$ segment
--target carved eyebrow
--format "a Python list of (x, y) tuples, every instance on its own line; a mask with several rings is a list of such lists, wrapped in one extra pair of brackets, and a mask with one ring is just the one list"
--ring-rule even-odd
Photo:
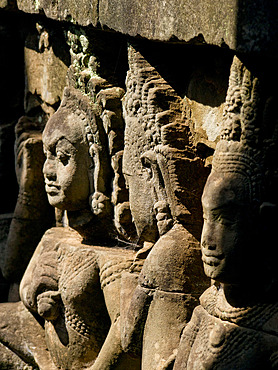
[(228, 203), (225, 203), (221, 205), (210, 209), (212, 211), (218, 211), (227, 210), (231, 208), (231, 203), (227, 202)]
[(64, 136), (56, 138), (55, 137), (49, 140), (47, 144), (46, 144), (44, 139), (43, 141), (43, 147), (47, 149), (48, 150), (52, 151), (56, 148), (57, 144), (60, 140), (64, 138)]
[[(48, 151), (53, 152), (53, 145), (52, 144), (48, 144), (48, 145), (44, 143), (43, 144), (43, 149), (44, 151)], [(54, 148), (55, 150), (55, 147)]]
[[(74, 146), (66, 137), (62, 136), (57, 139), (56, 137), (55, 140), (49, 142), (48, 144), (44, 143), (43, 142), (43, 146), (44, 150), (47, 150), (53, 153), (57, 148), (57, 146), (62, 145), (61, 143), (62, 141), (66, 141), (73, 150), (75, 151), (77, 150)], [(61, 150), (63, 148), (59, 148), (57, 149)]]
[(222, 205), (211, 208), (209, 207), (204, 207), (203, 205), (203, 211), (216, 212), (227, 212), (231, 213), (236, 212), (245, 207), (247, 205), (243, 204), (235, 203), (231, 201), (227, 201), (227, 202), (222, 204)]
[(64, 143), (62, 144), (61, 142), (65, 142), (66, 140), (66, 144), (68, 144), (70, 148), (74, 150), (74, 151), (78, 151), (77, 150), (74, 145), (75, 144), (72, 144), (66, 137), (62, 137), (58, 139), (55, 146), (56, 146), (57, 149), (57, 146), (62, 145), (64, 145)]

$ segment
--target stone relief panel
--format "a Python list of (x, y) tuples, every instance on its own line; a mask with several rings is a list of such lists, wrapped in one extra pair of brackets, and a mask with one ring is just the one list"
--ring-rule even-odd
[[(70, 55), (66, 43), (66, 39), (62, 27), (58, 27), (53, 23), (40, 20), (32, 24), (26, 32), (24, 43), (25, 79), (25, 97), (24, 101), (25, 107), (25, 114), (33, 116), (40, 114), (41, 119), (46, 121), (57, 109), (60, 103), (66, 82), (67, 71), (70, 64)], [(43, 113), (48, 116), (45, 119)]]
[[(46, 153), (44, 172), (47, 193), (50, 204), (67, 211), (68, 223), (72, 229), (64, 228), (51, 229), (44, 236), (28, 267), (21, 283), (21, 297), (26, 306), (32, 311), (37, 313), (46, 320), (45, 325), (47, 345), (56, 366), (63, 368), (79, 368), (92, 365), (96, 368), (101, 368), (123, 360), (124, 355), (120, 345), (119, 326), (120, 305), (119, 301), (120, 277), (122, 271), (131, 265), (135, 251), (118, 248), (113, 241), (111, 232), (112, 220), (110, 197), (110, 178), (108, 156), (104, 132), (101, 119), (94, 111), (89, 99), (74, 89), (66, 89), (61, 106), (48, 122), (43, 134), (44, 149)], [(99, 353), (98, 361), (94, 361)]]
[[(125, 140), (123, 163), (123, 170), (129, 190), (129, 199), (131, 211), (137, 231), (139, 242), (143, 244), (143, 249), (138, 252), (147, 256), (134, 293), (129, 304), (126, 297), (122, 325), (122, 342), (125, 350), (129, 349), (142, 358), (142, 369), (167, 368), (172, 363), (179, 341), (181, 331), (188, 320), (200, 294), (208, 285), (209, 281), (204, 276), (201, 265), (199, 243), (195, 236), (198, 232), (197, 218), (199, 203), (198, 192), (206, 178), (207, 171), (202, 160), (198, 157), (191, 138), (184, 101), (162, 77), (155, 68), (148, 63), (135, 45), (129, 45), (129, 69), (126, 80), (127, 90), (124, 100)], [(128, 273), (123, 273), (123, 281), (128, 280)], [(198, 172), (198, 179), (191, 175)]]
[(18, 285), (37, 245), (46, 229), (52, 226), (54, 218), (54, 213), (48, 202), (44, 189), (44, 184), (42, 172), (42, 168), (44, 161), (44, 157), (42, 147), (41, 128), (36, 119), (30, 117), (22, 116), (15, 127), (16, 134), (15, 149), (16, 160), (15, 167), (19, 188), (19, 192), (8, 235), (3, 252), (3, 261), (1, 265), (1, 269), (5, 278), (11, 283), (9, 298), (11, 300), (18, 300)]
[[(34, 17), (24, 33), (25, 76), (24, 115), (19, 119), (15, 129), (16, 172), (19, 186), (19, 193), (7, 240), (0, 262), (4, 276), (11, 282), (9, 301), (17, 300), (19, 281), (21, 302), (0, 304), (0, 368), (126, 370), (205, 368), (275, 368), (277, 364), (276, 252), (273, 231), (276, 225), (277, 153), (277, 129), (275, 88), (266, 88), (271, 79), (272, 66), (265, 72), (263, 60), (233, 57), (232, 51), (210, 47), (159, 43), (125, 37), (111, 32), (59, 22), (42, 21), (45, 17)], [(262, 256), (261, 245), (269, 245), (268, 251)], [(228, 68), (232, 64), (228, 88)]]
[[(202, 198), (204, 221), (201, 241), (202, 257), (205, 274), (216, 282), (202, 294), (200, 301), (201, 305), (194, 310), (191, 320), (183, 332), (174, 369), (219, 368), (275, 368), (277, 364), (277, 299), (276, 295), (277, 283), (277, 271), (270, 259), (276, 260), (275, 239), (273, 225), (277, 219), (276, 209), (277, 205), (277, 197), (275, 188), (277, 184), (277, 164), (272, 160), (277, 154), (277, 124), (274, 107), (278, 99), (271, 95), (272, 89), (264, 90), (265, 81), (261, 81), (262, 74), (259, 68), (259, 61), (241, 60), (234, 56), (230, 76), (229, 87), (225, 103), (221, 139), (217, 144), (212, 163), (212, 171), (207, 181)], [(262, 252), (262, 245), (269, 245), (268, 251)]]
[(55, 111), (61, 100), (63, 91), (66, 81), (66, 75), (69, 63), (69, 55), (62, 31), (56, 28), (51, 28), (48, 22), (41, 21), (25, 25), (22, 29), (22, 33), (20, 37), (22, 49), (21, 51), (24, 62), (25, 81), (24, 102), (24, 115), (20, 117), (14, 129), (15, 133), (15, 169), (19, 190), (16, 205), (12, 217), (11, 226), (7, 238), (3, 243), (1, 269), (6, 280), (10, 286), (8, 300), (13, 301), (19, 300), (18, 288), (20, 281), (34, 251), (43, 234), (54, 222), (54, 210), (49, 204), (45, 193), (42, 172), (44, 159), (41, 134), (47, 120)]
[[(49, 229), (41, 239), (22, 279), (20, 288), (21, 302), (13, 304), (2, 304), (1, 309), (1, 322), (5, 323), (1, 331), (1, 343), (10, 343), (8, 347), (3, 346), (3, 365), (17, 363), (14, 358), (19, 356), (25, 364), (32, 366), (35, 364), (41, 368), (55, 368), (72, 369), (89, 367), (97, 369), (104, 368), (140, 369), (140, 358), (134, 359), (124, 352), (121, 345), (120, 328), (120, 301), (121, 275), (123, 271), (131, 267), (135, 280), (142, 266), (142, 259), (134, 262), (136, 246), (129, 247), (130, 243), (120, 242), (116, 228), (113, 224), (114, 211), (112, 202), (126, 201), (127, 193), (120, 181), (123, 177), (120, 172), (123, 147), (123, 124), (121, 102), (124, 90), (97, 76), (97, 61), (90, 81), (92, 88), (90, 94), (83, 89), (89, 81), (80, 79), (89, 71), (84, 69), (85, 64), (83, 59), (78, 70), (71, 68), (69, 72), (69, 86), (64, 91), (62, 103), (46, 124), (42, 137), (46, 159), (43, 168), (45, 187), (49, 204), (63, 212), (62, 222), (64, 226)], [(14, 341), (9, 337), (15, 328), (18, 332), (18, 340)], [(19, 319), (27, 327), (14, 328)], [(123, 286), (127, 293), (134, 288), (127, 283)], [(77, 34), (80, 41), (89, 43), (85, 36)], [(18, 320), (13, 321), (5, 328), (10, 315)], [(22, 306), (22, 301), (28, 310), (33, 313), (34, 317)], [(76, 86), (78, 79), (82, 84)], [(26, 344), (31, 350), (26, 351)], [(38, 326), (43, 321), (43, 327)], [(87, 52), (86, 48), (81, 52)]]

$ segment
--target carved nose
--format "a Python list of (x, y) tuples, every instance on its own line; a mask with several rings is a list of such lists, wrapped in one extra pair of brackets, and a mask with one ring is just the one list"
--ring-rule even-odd
[(43, 169), (43, 173), (45, 177), (46, 178), (50, 180), (55, 180), (56, 178), (56, 169), (55, 162), (48, 159), (47, 159), (44, 164)]
[(215, 228), (213, 224), (205, 220), (203, 227), (201, 238), (201, 244), (202, 248), (209, 250), (214, 250), (216, 249), (215, 236)]
[(203, 240), (201, 244), (201, 245), (204, 249), (211, 250), (216, 250), (216, 244), (212, 242), (209, 242), (205, 240)]

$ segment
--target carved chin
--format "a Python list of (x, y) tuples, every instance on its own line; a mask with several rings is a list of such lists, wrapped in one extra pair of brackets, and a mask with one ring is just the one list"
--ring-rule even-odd
[(61, 190), (60, 192), (54, 195), (47, 194), (49, 204), (52, 206), (64, 211), (68, 211), (73, 212), (82, 210), (86, 208), (88, 204), (88, 203), (87, 199), (83, 200), (84, 199), (77, 199), (73, 200), (69, 197), (65, 195)]
[(209, 263), (203, 262), (204, 270), (205, 274), (210, 278), (221, 282), (225, 273), (224, 264), (222, 259), (222, 261), (218, 261), (216, 264), (216, 261), (210, 262)]
[(218, 264), (216, 265), (209, 264), (203, 261), (204, 271), (206, 275), (207, 276), (212, 279), (221, 283), (228, 284), (238, 284), (240, 281), (240, 275), (237, 268), (236, 270), (234, 265), (231, 266), (230, 260), (229, 263), (223, 259), (224, 260), (220, 260)]
[(66, 206), (64, 197), (57, 193), (55, 194), (49, 194), (48, 192), (47, 196), (49, 204), (54, 207), (64, 210), (66, 209)]

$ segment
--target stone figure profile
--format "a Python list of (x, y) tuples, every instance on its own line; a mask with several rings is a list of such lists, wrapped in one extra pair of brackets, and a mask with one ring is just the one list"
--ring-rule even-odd
[[(122, 343), (125, 350), (129, 350), (138, 356), (142, 356), (142, 369), (155, 369), (170, 368), (184, 325), (188, 321), (199, 296), (208, 285), (202, 270), (200, 259), (200, 249), (197, 237), (198, 224), (193, 221), (198, 209), (198, 188), (205, 179), (206, 171), (201, 162), (194, 153), (193, 147), (189, 141), (188, 130), (181, 100), (174, 91), (150, 64), (144, 58), (136, 46), (129, 45), (129, 69), (126, 82), (127, 90), (124, 100), (125, 142), (123, 161), (123, 170), (129, 190), (129, 199), (130, 207), (138, 235), (138, 242), (144, 246), (138, 253), (138, 260), (142, 256), (146, 257), (136, 288), (132, 297), (125, 297), (122, 318)], [(131, 279), (128, 272), (123, 272), (122, 282)], [(198, 184), (191, 174), (199, 170)], [(195, 191), (196, 198), (191, 199)]]
[(273, 115), (275, 103), (263, 96), (258, 77), (254, 74), (235, 56), (232, 64), (221, 138), (216, 147), (212, 165), (212, 171), (206, 183), (202, 198), (204, 221), (201, 241), (202, 257), (205, 274), (216, 282), (202, 294), (199, 305), (194, 311), (192, 318), (183, 331), (174, 369), (269, 369), (278, 367), (278, 336), (277, 270), (275, 266), (277, 255), (273, 234), (277, 217), (276, 213), (277, 201), (277, 165), (273, 159), (277, 154), (277, 124)]
[[(134, 250), (119, 247), (113, 238), (113, 211), (111, 201), (111, 182), (112, 176), (111, 157), (121, 148), (114, 134), (109, 142), (103, 124), (103, 117), (98, 110), (103, 103), (108, 108), (109, 104), (116, 106), (123, 93), (122, 89), (113, 87), (100, 92), (101, 104), (93, 106), (90, 99), (74, 88), (66, 88), (61, 106), (48, 122), (43, 133), (43, 141), (46, 158), (43, 170), (47, 195), (51, 205), (67, 212), (65, 220), (70, 227), (60, 227), (49, 229), (42, 238), (27, 268), (20, 286), (20, 293), (23, 304), (35, 315), (39, 322), (43, 320), (48, 351), (40, 349), (39, 363), (44, 362), (62, 369), (90, 368), (95, 369), (113, 369), (140, 368), (140, 360), (132, 358), (122, 350), (120, 339), (120, 300), (121, 272), (130, 267), (135, 257)], [(27, 343), (34, 342), (27, 329), (23, 340)], [(106, 131), (116, 130), (116, 117)], [(134, 266), (134, 275), (138, 276), (141, 261)], [(34, 351), (33, 362), (36, 361), (37, 342)], [(122, 124), (121, 117), (118, 117), (118, 124)]]
[(44, 160), (42, 145), (42, 126), (37, 119), (23, 116), (18, 122), (15, 128), (16, 137), (15, 146), (16, 161), (15, 166), (19, 190), (17, 201), (12, 220), (4, 252), (3, 264), (1, 267), (3, 274), (10, 284), (10, 300), (19, 300), (19, 283), (37, 245), (45, 231), (52, 226), (54, 218), (54, 210), (49, 204), (44, 189), (44, 182), (42, 172), (41, 172)]

